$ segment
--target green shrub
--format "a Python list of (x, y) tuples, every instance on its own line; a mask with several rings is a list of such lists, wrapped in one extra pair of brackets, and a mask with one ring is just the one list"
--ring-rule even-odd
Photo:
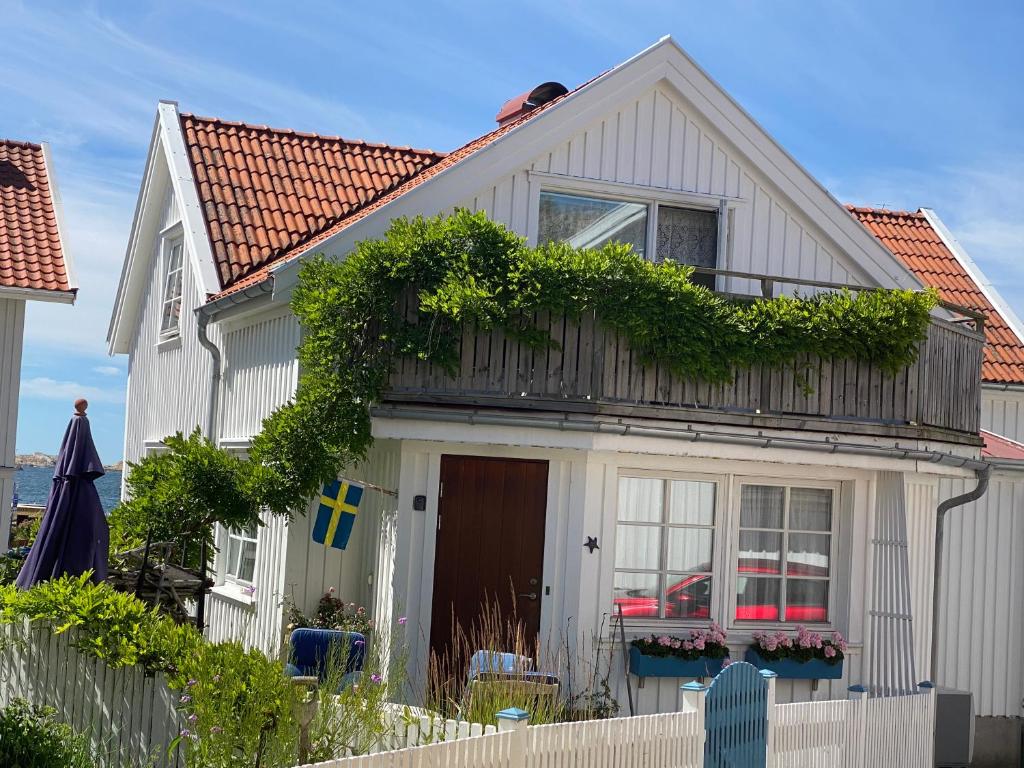
[(0, 710), (0, 764), (6, 768), (94, 768), (97, 764), (92, 755), (88, 741), (84, 736), (73, 731), (70, 726), (56, 720), (56, 712), (53, 708), (33, 706), (24, 700), (16, 699), (8, 706)]

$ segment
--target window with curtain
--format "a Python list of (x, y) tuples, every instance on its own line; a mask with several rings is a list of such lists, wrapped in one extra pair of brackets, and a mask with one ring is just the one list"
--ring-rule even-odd
[[(718, 257), (718, 212), (714, 211), (663, 206), (658, 206), (656, 256), (657, 260), (671, 259), (677, 262), (699, 267), (716, 268)], [(695, 283), (713, 289), (715, 285), (715, 279), (713, 275), (695, 273), (691, 279)]]
[(253, 581), (257, 550), (257, 539), (258, 533), (256, 525), (251, 525), (241, 530), (227, 529), (226, 565), (225, 570), (227, 576), (230, 580), (249, 584)]
[(160, 329), (160, 335), (161, 339), (171, 338), (178, 335), (181, 309), (183, 278), (183, 241), (177, 240), (165, 245), (165, 265), (163, 298)]
[(740, 512), (735, 592), (736, 597), (735, 617), (737, 621), (758, 621), (806, 623), (823, 623), (829, 621), (828, 609), (832, 568), (832, 545), (834, 533), (834, 494), (832, 489), (745, 484), (740, 487)]
[(631, 245), (636, 253), (642, 256), (646, 254), (646, 237), (648, 210), (647, 204), (583, 196), (558, 192), (542, 191), (540, 195), (538, 244), (556, 241), (565, 241), (577, 248), (598, 248), (610, 242), (618, 242)]
[(712, 566), (716, 512), (716, 483), (707, 481), (622, 477), (619, 481), (618, 516), (616, 535), (613, 610), (631, 618), (667, 618), (708, 620), (711, 616)]

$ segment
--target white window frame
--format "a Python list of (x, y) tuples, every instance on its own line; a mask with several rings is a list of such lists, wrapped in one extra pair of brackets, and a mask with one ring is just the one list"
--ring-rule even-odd
[[(159, 342), (171, 341), (180, 337), (181, 329), (181, 308), (183, 303), (184, 287), (184, 275), (186, 256), (186, 252), (184, 240), (180, 225), (176, 225), (161, 237), (161, 271), (162, 277), (159, 310), (157, 319)], [(175, 248), (180, 248), (180, 256), (179, 267), (174, 272), (180, 274), (179, 290), (176, 296), (169, 296), (168, 292), (171, 285), (172, 271), (170, 270), (171, 258)], [(163, 325), (166, 307), (177, 302), (178, 312), (173, 327), (165, 329)]]
[[(842, 535), (842, 512), (843, 508), (842, 487), (841, 482), (807, 480), (796, 477), (780, 479), (776, 478), (745, 476), (734, 476), (732, 486), (728, 533), (730, 548), (726, 613), (724, 626), (739, 631), (753, 631), (769, 629), (793, 630), (799, 623), (820, 631), (833, 630), (841, 624), (836, 614), (838, 609), (838, 591), (846, 585), (840, 583), (843, 572), (838, 561), (840, 540)], [(788, 526), (790, 489), (795, 488), (827, 489), (832, 491), (832, 500), (828, 584), (827, 621), (815, 622), (737, 620), (735, 616), (736, 608), (736, 583), (738, 578), (739, 540), (742, 495), (741, 488), (745, 485), (769, 486), (786, 488), (783, 525)], [(779, 577), (782, 581), (780, 598), (781, 606), (781, 616), (785, 616), (785, 592), (786, 576), (783, 572)], [(789, 527), (783, 527), (782, 555), (784, 559)], [(785, 570), (784, 563), (780, 563), (781, 571)]]
[[(626, 625), (635, 630), (650, 629), (666, 630), (671, 627), (688, 628), (706, 627), (710, 621), (716, 621), (722, 610), (722, 603), (724, 594), (721, 574), (727, 562), (726, 555), (728, 547), (723, 545), (722, 537), (728, 528), (724, 521), (729, 505), (725, 495), (731, 492), (727, 477), (719, 474), (621, 468), (617, 475), (615, 486), (613, 528), (616, 532), (614, 541), (617, 547), (617, 531), (619, 523), (619, 484), (622, 479), (630, 478), (635, 479), (659, 480), (668, 483), (675, 481), (707, 482), (715, 485), (714, 523), (712, 530), (710, 617), (706, 619), (702, 618), (624, 617)], [(614, 607), (614, 580), (616, 570), (614, 547), (611, 558), (611, 591), (607, 604), (614, 620), (618, 617)], [(658, 574), (666, 579), (669, 574), (680, 571), (660, 570), (660, 563), (664, 561), (668, 536), (662, 535)], [(664, 515), (660, 526), (663, 532), (673, 526), (664, 522)], [(668, 499), (667, 495), (663, 500), (663, 515)], [(659, 612), (661, 609), (661, 595), (659, 595)]]
[[(224, 532), (223, 563), (223, 576), (225, 584), (234, 584), (243, 587), (251, 587), (254, 583), (259, 560), (260, 549), (259, 544), (259, 532), (260, 526), (256, 526), (254, 534), (251, 538), (246, 531), (237, 531), (222, 526)], [(253, 564), (253, 578), (248, 580), (242, 578), (238, 575), (246, 542), (254, 545)], [(239, 542), (237, 557), (235, 564), (229, 563), (232, 539)]]

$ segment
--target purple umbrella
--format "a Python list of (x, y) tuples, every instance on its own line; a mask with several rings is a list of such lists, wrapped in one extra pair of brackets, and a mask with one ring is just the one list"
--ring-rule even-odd
[(83, 399), (75, 402), (76, 411), (67, 428), (57, 457), (52, 484), (38, 535), (16, 581), (18, 588), (26, 589), (39, 582), (67, 574), (75, 576), (91, 570), (93, 581), (100, 582), (106, 579), (109, 541), (109, 530), (94, 480), (105, 473), (93, 442), (89, 422), (85, 414), (88, 403)]

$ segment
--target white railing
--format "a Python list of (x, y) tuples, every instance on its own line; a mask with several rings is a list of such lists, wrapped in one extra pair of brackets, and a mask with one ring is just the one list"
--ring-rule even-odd
[(45, 624), (19, 624), (0, 625), (0, 706), (9, 704), (15, 698), (55, 708), (60, 719), (88, 737), (103, 766), (152, 765), (158, 768), (174, 768), (185, 763), (178, 749), (168, 754), (167, 747), (178, 734), (181, 724), (177, 695), (170, 690), (163, 675), (148, 676), (140, 666), (113, 668), (94, 657), (80, 653), (73, 647), (69, 633), (56, 634)]

